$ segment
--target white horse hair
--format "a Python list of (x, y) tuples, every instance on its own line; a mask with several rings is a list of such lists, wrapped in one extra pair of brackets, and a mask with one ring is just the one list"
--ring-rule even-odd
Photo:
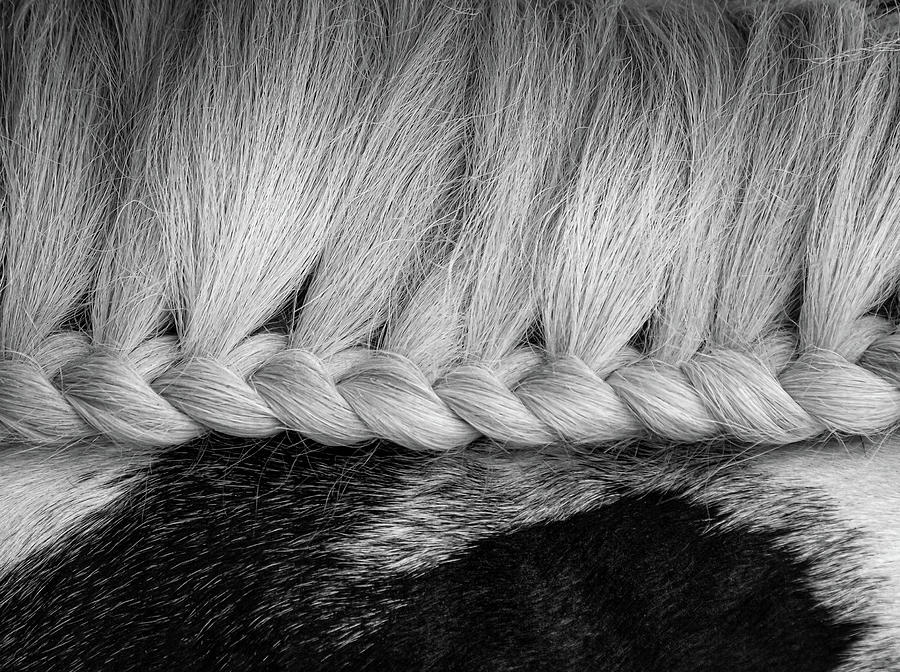
[(0, 669), (764, 669), (900, 670), (900, 14), (893, 4), (850, 0), (0, 0)]

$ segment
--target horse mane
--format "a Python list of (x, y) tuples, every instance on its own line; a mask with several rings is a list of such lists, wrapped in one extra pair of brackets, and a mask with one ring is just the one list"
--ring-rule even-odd
[(461, 448), (482, 436), (513, 447), (624, 441), (694, 442), (717, 438), (775, 446), (832, 435), (875, 436), (894, 430), (900, 420), (900, 43), (895, 15), (860, 1), (681, 2), (504, 0), (201, 3), (160, 0), (142, 4), (35, 0), (0, 9), (0, 436), (30, 443), (65, 443), (97, 436), (140, 446), (169, 446), (214, 431), (237, 437), (266, 437), (289, 429), (329, 446), (383, 439), (427, 452)]

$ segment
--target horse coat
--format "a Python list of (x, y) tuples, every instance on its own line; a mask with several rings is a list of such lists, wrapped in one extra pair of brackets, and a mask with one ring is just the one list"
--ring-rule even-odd
[(896, 6), (845, 0), (559, 2), (555, 0), (349, 1), (0, 0), (0, 670), (900, 670), (900, 46)]
[[(266, 442), (202, 439), (142, 464), (107, 446), (11, 454), (4, 465), (3, 662), (7, 669), (711, 669), (892, 669), (897, 664), (897, 463), (890, 446), (838, 445), (801, 446), (756, 459), (736, 455), (728, 448), (685, 448), (674, 456), (639, 446), (611, 454), (554, 447), (539, 455), (496, 454), (480, 450), (428, 459), (387, 445), (341, 452), (287, 436)], [(59, 474), (48, 486), (45, 473)]]

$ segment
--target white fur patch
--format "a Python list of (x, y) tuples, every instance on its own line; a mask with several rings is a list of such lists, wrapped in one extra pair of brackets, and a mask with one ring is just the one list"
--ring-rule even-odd
[(65, 538), (66, 534), (80, 528), (87, 529), (100, 523), (102, 519), (93, 515), (117, 500), (144, 471), (150, 460), (149, 455), (106, 445), (82, 445), (51, 448), (24, 448), (17, 446), (5, 446), (0, 456), (0, 578), (37, 552), (50, 548)]
[[(876, 634), (862, 641), (843, 670), (894, 669), (900, 664), (900, 437), (894, 436), (878, 444), (863, 444), (859, 441), (846, 444), (834, 443), (808, 449), (775, 451), (758, 465), (768, 484), (776, 488), (813, 488), (828, 499), (841, 525), (856, 532), (859, 552), (852, 557), (854, 567), (821, 565), (816, 588), (824, 600), (848, 603), (863, 598), (857, 612), (877, 625)], [(825, 541), (824, 530), (811, 530), (811, 542), (821, 544)], [(811, 559), (821, 560), (827, 549), (814, 547), (808, 548)], [(841, 577), (854, 577), (852, 585)]]

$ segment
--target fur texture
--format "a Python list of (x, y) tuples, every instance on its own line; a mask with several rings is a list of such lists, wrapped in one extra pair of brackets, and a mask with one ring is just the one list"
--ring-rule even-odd
[(846, 0), (649, 1), (463, 0), (203, 0), (0, 0), (0, 667), (7, 669), (742, 669), (879, 670), (900, 668), (900, 457), (900, 23), (895, 5)]

